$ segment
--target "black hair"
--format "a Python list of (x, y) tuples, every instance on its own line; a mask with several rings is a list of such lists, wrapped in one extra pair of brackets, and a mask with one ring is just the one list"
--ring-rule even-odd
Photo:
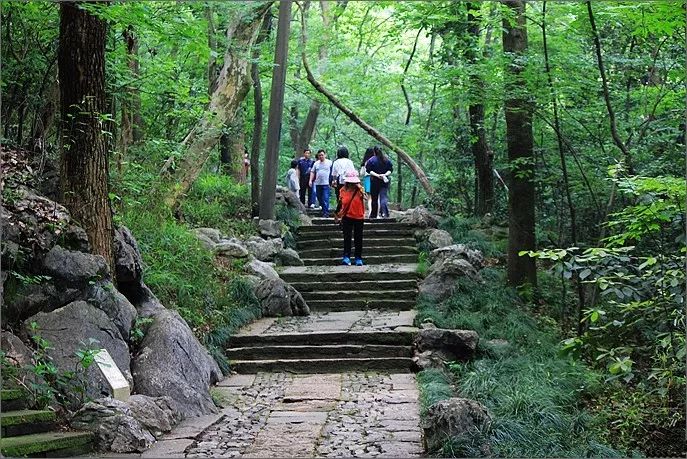
[(344, 146), (342, 146), (338, 148), (337, 153), (337, 159), (342, 158), (347, 158), (349, 157), (349, 153), (348, 149)]
[(294, 160), (291, 161), (290, 166), (292, 168), (296, 168), (298, 165), (298, 161), (294, 159)]
[(382, 162), (386, 162), (389, 160), (388, 159), (384, 153), (379, 145), (376, 145), (372, 148), (374, 148), (374, 153)]
[(373, 147), (368, 147), (365, 152), (362, 161), (361, 166), (364, 166), (371, 157), (374, 156), (375, 152)]
[(307, 152), (311, 152), (312, 153), (311, 149), (309, 148), (304, 148), (303, 153)]
[(316, 156), (320, 154), (318, 153), (323, 153), (327, 154), (326, 153), (324, 149), (319, 149), (317, 152)]

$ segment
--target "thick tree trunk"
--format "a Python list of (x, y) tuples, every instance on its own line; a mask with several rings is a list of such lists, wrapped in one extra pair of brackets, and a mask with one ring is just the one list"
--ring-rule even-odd
[(113, 239), (112, 216), (108, 192), (108, 162), (102, 115), (106, 112), (105, 97), (105, 56), (106, 22), (80, 8), (78, 3), (64, 2), (60, 4), (60, 29), (58, 66), (61, 100), (62, 139), (61, 146), (61, 199), (74, 218), (86, 231), (93, 253), (103, 256), (111, 268), (113, 268)]
[[(472, 142), (472, 149), (476, 178), (475, 203), (475, 212), (479, 217), (492, 212), (494, 200), (493, 157), (487, 143), (484, 121), (484, 83), (481, 76), (475, 70), (470, 77), (473, 94), (477, 102), (470, 103), (469, 110), (470, 127)], [(477, 65), (479, 58), (476, 48), (479, 42), (479, 20), (474, 13), (478, 8), (472, 3), (467, 3), (468, 17), (468, 32), (470, 44), (466, 53), (469, 62)]]
[(267, 137), (259, 215), (260, 219), (275, 219), (276, 190), (277, 180), (278, 158), (281, 128), (288, 54), (288, 43), (290, 27), (292, 0), (283, 0), (279, 6), (279, 12), (276, 44), (268, 119)]
[(250, 157), (251, 195), (251, 213), (253, 217), (259, 216), (260, 189), (259, 158), (261, 146), (263, 117), (263, 97), (258, 62), (260, 52), (257, 45), (265, 41), (270, 34), (272, 16), (268, 14), (264, 17), (252, 56), (251, 74), (253, 82), (253, 94), (255, 111), (254, 115)]
[[(233, 120), (251, 85), (249, 56), (247, 52), (255, 42), (259, 27), (272, 2), (260, 4), (244, 16), (233, 19), (227, 29), (227, 41), (229, 45), (225, 53), (223, 67), (221, 71), (206, 114), (184, 139), (183, 144), (186, 148), (186, 153), (178, 171), (178, 180), (165, 199), (165, 203), (172, 208), (176, 208), (180, 200), (197, 178), (220, 138), (224, 124)], [(162, 174), (168, 174), (174, 159), (169, 158), (163, 167)]]
[(503, 3), (512, 10), (515, 16), (514, 23), (507, 18), (503, 19), (503, 49), (509, 60), (506, 68), (508, 83), (506, 89), (505, 111), (508, 158), (511, 169), (508, 210), (509, 214), (509, 225), (507, 278), (510, 285), (517, 286), (527, 283), (536, 286), (536, 270), (535, 259), (526, 255), (520, 257), (520, 251), (535, 251), (535, 200), (533, 138), (531, 106), (523, 93), (526, 83), (522, 75), (524, 69), (522, 61), (527, 49), (527, 33), (525, 13), (525, 3), (521, 0), (504, 0)]

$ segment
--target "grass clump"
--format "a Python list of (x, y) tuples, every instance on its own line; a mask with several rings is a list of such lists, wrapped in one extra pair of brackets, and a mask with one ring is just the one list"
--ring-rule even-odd
[[(443, 328), (472, 329), (480, 334), (479, 359), (468, 363), (454, 363), (449, 366), (452, 378), (459, 383), (456, 396), (477, 400), (487, 407), (493, 418), (492, 427), (486, 438), (491, 447), (490, 455), (501, 457), (613, 457), (623, 455), (602, 443), (607, 432), (603, 419), (590, 413), (586, 403), (602, 390), (603, 378), (577, 361), (558, 356), (560, 337), (553, 321), (543, 316), (535, 317), (527, 311), (514, 290), (503, 287), (505, 282), (502, 270), (486, 267), (482, 272), (484, 284), (463, 278), (458, 281), (456, 293), (440, 305), (420, 299), (417, 319), (418, 323), (428, 320)], [(442, 454), (457, 457), (481, 456), (485, 453), (480, 448), (482, 438), (457, 438), (447, 442)], [(437, 386), (440, 375), (432, 374), (420, 377), (424, 404), (446, 397), (447, 382)]]
[(256, 233), (251, 221), (250, 195), (246, 184), (237, 184), (230, 176), (213, 174), (208, 172), (200, 176), (193, 185), (188, 195), (181, 204), (180, 210), (184, 220), (192, 227), (210, 227), (219, 229), (222, 234), (233, 237), (243, 238)]
[(471, 248), (479, 250), (487, 257), (497, 257), (506, 252), (507, 244), (507, 230), (497, 225), (488, 224), (476, 217), (464, 217), (458, 215), (446, 218), (441, 221), (439, 227), (444, 230), (450, 233), (456, 243), (461, 243), (465, 244)]

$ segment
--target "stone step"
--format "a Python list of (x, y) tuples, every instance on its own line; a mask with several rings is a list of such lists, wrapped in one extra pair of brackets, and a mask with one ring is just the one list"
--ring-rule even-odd
[[(368, 256), (395, 255), (418, 255), (418, 249), (414, 246), (384, 246), (380, 247), (376, 246), (370, 246), (367, 241), (363, 240), (363, 255)], [(343, 242), (337, 246), (328, 247), (328, 246), (318, 248), (304, 249), (298, 251), (300, 258), (342, 257)]]
[(304, 299), (309, 300), (325, 300), (334, 302), (352, 300), (373, 300), (377, 301), (384, 300), (414, 300), (417, 296), (418, 292), (414, 289), (386, 291), (382, 290), (330, 290), (318, 289), (313, 291), (301, 292)]
[(59, 457), (74, 456), (87, 453), (91, 450), (92, 434), (88, 432), (64, 431), (58, 432), (50, 432), (25, 435), (14, 437), (5, 437), (0, 440), (0, 452), (3, 456), (16, 457), (34, 456), (53, 457)]
[(338, 373), (352, 371), (371, 371), (401, 373), (412, 372), (414, 368), (413, 359), (406, 357), (393, 357), (389, 358), (350, 358), (328, 359), (295, 359), (273, 360), (238, 360), (230, 361), (230, 366), (232, 370), (242, 374), (264, 372), (281, 372), (322, 374), (323, 373)]
[(6, 411), (3, 405), (3, 411), (0, 416), (1, 437), (11, 437), (49, 431), (55, 426), (56, 416), (53, 411), (45, 410), (28, 410)]
[[(412, 230), (402, 229), (379, 229), (375, 228), (364, 228), (363, 233), (363, 238), (407, 238), (414, 237), (414, 233)], [(328, 228), (321, 231), (314, 231), (298, 233), (297, 237), (297, 241), (308, 241), (321, 239), (342, 238), (342, 233), (341, 229), (332, 227), (331, 229)]]
[(314, 346), (310, 345), (264, 346), (259, 346), (232, 348), (226, 350), (227, 357), (231, 360), (252, 360), (275, 359), (329, 359), (352, 358), (413, 357), (412, 346), (380, 345), (345, 345), (324, 345)]
[(2, 406), (2, 411), (22, 410), (26, 408), (27, 402), (25, 395), (23, 391), (19, 389), (2, 389), (0, 392), (0, 398)]
[(280, 277), (287, 282), (302, 282), (305, 280), (315, 283), (324, 282), (347, 282), (393, 280), (416, 280), (420, 277), (417, 272), (417, 264), (411, 263), (388, 265), (381, 266), (377, 265), (369, 265), (360, 267), (354, 266), (343, 266), (338, 264), (330, 266), (304, 266), (286, 267), (280, 270)]
[[(379, 265), (391, 263), (416, 263), (418, 258), (418, 254), (402, 254), (398, 255), (381, 255), (363, 256), (364, 264), (373, 265)], [(326, 266), (341, 265), (341, 257), (327, 257), (325, 258), (301, 258), (305, 266)]]
[(378, 300), (370, 299), (357, 299), (335, 300), (329, 299), (309, 300), (305, 299), (311, 311), (318, 312), (334, 312), (364, 310), (382, 310), (407, 311), (416, 307), (417, 303), (416, 299), (403, 300), (399, 299)]
[[(398, 220), (395, 218), (383, 218), (369, 219), (369, 218), (364, 220), (364, 225), (370, 224), (374, 225), (381, 224), (394, 223), (398, 223)], [(318, 217), (310, 219), (314, 225), (330, 225), (335, 223), (333, 217), (325, 218)]]
[[(410, 224), (393, 222), (383, 223), (369, 223), (365, 222), (363, 226), (363, 232), (367, 229), (382, 230), (404, 230), (412, 233), (416, 228), (415, 226)], [(314, 233), (319, 233), (327, 231), (338, 232), (339, 234), (342, 230), (340, 224), (332, 222), (330, 223), (325, 223), (309, 226), (300, 226), (297, 231), (298, 235)]]
[(252, 334), (240, 335), (234, 335), (229, 338), (227, 346), (232, 348), (243, 347), (275, 345), (332, 345), (336, 344), (357, 345), (411, 345), (415, 334), (417, 330), (408, 326), (408, 330), (379, 331), (365, 332), (336, 331), (307, 333)]
[[(416, 247), (416, 241), (414, 237), (384, 238), (369, 238), (364, 236), (363, 242), (365, 247), (386, 247), (407, 246)], [(340, 234), (336, 237), (316, 239), (311, 240), (309, 239), (297, 242), (297, 247), (298, 251), (307, 250), (312, 248), (331, 247), (343, 247), (343, 239)]]
[(390, 290), (415, 290), (417, 287), (417, 282), (414, 278), (410, 280), (393, 280), (371, 281), (338, 282), (334, 281), (304, 282), (292, 282), (291, 285), (302, 294), (307, 292), (334, 291), (369, 290), (385, 291)]

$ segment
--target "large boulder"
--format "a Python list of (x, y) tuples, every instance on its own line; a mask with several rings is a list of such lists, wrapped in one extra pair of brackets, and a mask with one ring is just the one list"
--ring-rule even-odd
[(299, 316), (309, 315), (310, 311), (307, 304), (298, 291), (293, 287), (282, 280), (278, 278), (276, 279), (265, 279), (254, 287), (254, 291), (256, 296), (260, 302), (262, 310), (262, 315), (266, 317)]
[(249, 252), (257, 259), (261, 261), (273, 261), (275, 256), (281, 251), (283, 250), (283, 242), (281, 238), (277, 238), (265, 240), (259, 237), (253, 236), (246, 241), (245, 245)]
[(432, 249), (444, 247), (453, 244), (453, 239), (451, 235), (447, 231), (438, 229), (432, 229), (427, 239), (429, 245)]
[(115, 267), (117, 283), (128, 282), (137, 282), (142, 279), (143, 267), (143, 263), (140, 251), (137, 243), (131, 232), (127, 227), (121, 226), (115, 232), (114, 246), (115, 248)]
[[(477, 436), (482, 438), (490, 427), (491, 418), (486, 408), (478, 402), (462, 398), (451, 398), (437, 402), (430, 406), (425, 416), (421, 418), (421, 424), (426, 452), (436, 452), (440, 451), (448, 439), (453, 439)], [(486, 442), (480, 449), (488, 456), (489, 446)]]
[(419, 206), (405, 213), (400, 219), (401, 222), (410, 224), (422, 228), (436, 228), (438, 225), (438, 219), (428, 210), (423, 206)]
[(476, 281), (482, 281), (478, 271), (484, 266), (484, 257), (480, 251), (471, 249), (463, 244), (456, 244), (432, 250), (429, 258), (432, 263), (425, 278), (421, 283), (419, 287), (420, 294), (434, 301), (442, 301), (452, 295), (455, 290), (457, 281), (461, 277), (467, 277)]
[[(119, 330), (105, 312), (84, 301), (77, 301), (47, 313), (40, 312), (26, 320), (24, 331), (27, 335), (35, 333), (30, 324), (35, 322), (37, 326), (37, 333), (51, 345), (46, 352), (52, 358), (58, 369), (63, 371), (72, 370), (77, 367), (79, 359), (75, 354), (77, 350), (86, 348), (88, 344), (86, 340), (90, 338), (97, 340), (95, 347), (106, 349), (124, 376), (131, 382), (130, 362), (129, 349)], [(104, 377), (96, 365), (92, 365), (85, 372), (86, 393), (91, 399), (113, 394)]]
[(122, 293), (119, 292), (110, 281), (100, 281), (90, 287), (86, 296), (88, 302), (97, 308), (106, 313), (120, 332), (123, 338), (128, 341), (131, 329), (137, 317), (137, 310)]
[(429, 351), (445, 361), (465, 361), (473, 358), (476, 351), (479, 338), (478, 334), (474, 331), (470, 330), (458, 330), (435, 328), (424, 328), (419, 330), (414, 339), (414, 345), (416, 352), (421, 353)]
[(109, 277), (109, 269), (105, 260), (102, 256), (75, 251), (67, 250), (58, 245), (52, 248), (46, 255), (43, 261), (44, 272), (53, 278), (54, 284), (65, 286), (82, 287), (87, 285), (91, 282), (100, 280)]
[(137, 419), (127, 403), (108, 397), (88, 402), (76, 412), (70, 423), (73, 428), (92, 432), (94, 436), (95, 448), (101, 451), (110, 451), (120, 453), (142, 452), (151, 446), (155, 441), (153, 434)]
[(216, 412), (216, 408), (209, 393), (209, 387), (221, 379), (222, 375), (216, 363), (206, 350), (196, 338), (187, 323), (174, 311), (166, 309), (157, 309), (152, 314), (153, 321), (143, 339), (131, 365), (137, 393), (152, 396), (171, 396), (175, 403), (175, 408), (185, 416), (196, 416)]
[(221, 234), (219, 230), (214, 228), (195, 228), (192, 230), (197, 236), (201, 235), (210, 240), (215, 244), (219, 242), (221, 238)]
[(37, 284), (26, 284), (19, 287), (14, 295), (4, 297), (5, 302), (3, 306), (3, 324), (9, 322), (15, 324), (19, 324), (27, 318), (40, 312), (49, 312), (61, 306), (76, 300), (82, 296), (82, 289), (69, 287), (57, 288), (50, 279), (46, 279)]
[(234, 239), (227, 240), (222, 238), (219, 243), (214, 246), (214, 251), (216, 255), (232, 258), (245, 258), (249, 256), (249, 252), (238, 240)]
[(296, 209), (301, 213), (305, 213), (306, 211), (305, 205), (300, 202), (299, 197), (295, 193), (290, 190), (286, 188), (281, 186), (277, 186), (276, 191), (276, 199), (275, 203), (278, 204), (282, 203), (289, 207)]
[(298, 254), (295, 250), (290, 248), (286, 248), (281, 251), (276, 255), (275, 260), (277, 265), (286, 266), (303, 266), (303, 262)]
[(154, 436), (158, 438), (163, 434), (172, 430), (173, 427), (181, 421), (181, 416), (179, 412), (175, 410), (175, 404), (173, 399), (169, 396), (155, 397), (151, 397), (139, 394), (136, 394), (129, 397), (127, 404), (136, 419)]
[(281, 227), (282, 225), (280, 221), (267, 219), (260, 219), (258, 222), (258, 229), (261, 236), (265, 238), (279, 238), (282, 236)]
[(431, 252), (429, 257), (431, 262), (435, 264), (444, 260), (451, 258), (465, 260), (473, 266), (477, 270), (484, 268), (484, 255), (478, 250), (469, 248), (466, 244), (453, 244), (435, 249)]
[(2, 330), (0, 333), (0, 347), (9, 364), (19, 367), (25, 367), (31, 364), (32, 360), (32, 351), (14, 334), (8, 331)]
[(262, 279), (279, 279), (279, 276), (275, 269), (269, 264), (265, 262), (260, 261), (256, 259), (251, 259), (249, 263), (244, 266), (244, 271), (249, 274), (256, 276)]

